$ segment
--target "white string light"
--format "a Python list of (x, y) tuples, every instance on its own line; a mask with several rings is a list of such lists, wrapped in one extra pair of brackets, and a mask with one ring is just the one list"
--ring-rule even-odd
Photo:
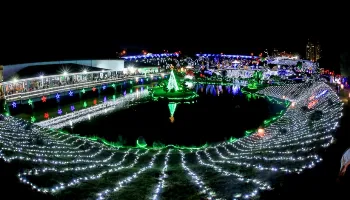
[(167, 178), (167, 176), (166, 171), (168, 167), (168, 163), (170, 152), (171, 154), (171, 149), (169, 149), (165, 157), (164, 166), (161, 172), (161, 177), (160, 175), (159, 180), (155, 190), (153, 193), (153, 195), (152, 199), (155, 200), (159, 199), (158, 195), (162, 191), (160, 190), (164, 188), (165, 178)]
[[(33, 168), (19, 173), (18, 177), (22, 183), (28, 184), (34, 190), (46, 193), (56, 193), (74, 186), (78, 187), (81, 183), (100, 179), (110, 174), (121, 170), (134, 168), (139, 162), (140, 155), (150, 159), (149, 163), (123, 180), (118, 180), (116, 186), (111, 189), (98, 188), (102, 191), (98, 193), (97, 198), (102, 199), (117, 192), (132, 181), (136, 181), (141, 174), (152, 168), (157, 169), (154, 163), (160, 154), (165, 155), (164, 166), (160, 170), (161, 174), (153, 192), (145, 195), (158, 200), (166, 181), (168, 168), (171, 167), (170, 155), (181, 154), (181, 167), (191, 179), (193, 184), (197, 186), (199, 193), (203, 194), (209, 199), (219, 198), (221, 192), (208, 187), (211, 181), (210, 177), (199, 176), (197, 170), (199, 166), (215, 171), (218, 178), (222, 176), (233, 176), (232, 181), (239, 183), (249, 182), (252, 186), (247, 192), (247, 188), (238, 189), (240, 192), (232, 194), (232, 199), (247, 198), (252, 198), (258, 195), (259, 190), (270, 189), (270, 183), (271, 175), (282, 175), (286, 173), (299, 173), (306, 169), (313, 167), (323, 160), (316, 154), (319, 150), (329, 146), (332, 140), (332, 133), (337, 127), (340, 119), (343, 105), (338, 97), (327, 84), (319, 82), (314, 83), (292, 84), (280, 86), (272, 86), (259, 91), (260, 94), (281, 99), (285, 99), (293, 103), (278, 120), (264, 128), (264, 134), (255, 133), (232, 142), (223, 142), (195, 152), (179, 150), (175, 152), (171, 146), (166, 153), (159, 150), (155, 153), (150, 150), (110, 147), (100, 142), (70, 134), (64, 134), (44, 127), (61, 127), (87, 119), (93, 117), (99, 113), (103, 114), (106, 109), (114, 109), (120, 106), (129, 106), (139, 97), (143, 98), (147, 91), (125, 97), (123, 102), (119, 99), (87, 109), (44, 121), (30, 127), (26, 121), (9, 116), (0, 121), (0, 158), (7, 162), (15, 160), (31, 163), (36, 163)], [(49, 173), (57, 174), (57, 182), (49, 186), (44, 186), (30, 178), (34, 176), (39, 178)], [(187, 164), (186, 157), (193, 154), (199, 162)], [(316, 120), (310, 120), (315, 115), (315, 111), (322, 111), (322, 115)], [(58, 174), (63, 174), (73, 177), (68, 181)], [(246, 169), (253, 172), (249, 174), (238, 169)], [(127, 160), (132, 162), (126, 165)], [(152, 154), (152, 158), (147, 157)]]

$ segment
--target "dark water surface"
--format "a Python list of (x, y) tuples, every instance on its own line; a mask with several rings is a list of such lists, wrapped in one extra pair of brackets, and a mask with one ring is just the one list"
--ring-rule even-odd
[[(72, 128), (65, 128), (70, 132), (88, 136), (97, 136), (105, 138), (110, 141), (119, 141), (124, 140), (125, 144), (134, 146), (138, 138), (142, 136), (150, 147), (156, 141), (164, 144), (193, 145), (201, 145), (207, 142), (218, 142), (231, 137), (242, 137), (245, 130), (257, 128), (262, 122), (281, 110), (283, 107), (269, 102), (264, 98), (252, 98), (248, 100), (246, 96), (236, 91), (233, 94), (232, 86), (228, 87), (204, 86), (202, 89), (197, 87), (196, 90), (200, 96), (198, 99), (189, 103), (177, 103), (172, 119), (169, 107), (173, 108), (174, 104), (169, 106), (169, 102), (150, 102), (137, 105), (127, 109), (115, 112), (77, 124)], [(218, 89), (222, 91), (218, 94)]]

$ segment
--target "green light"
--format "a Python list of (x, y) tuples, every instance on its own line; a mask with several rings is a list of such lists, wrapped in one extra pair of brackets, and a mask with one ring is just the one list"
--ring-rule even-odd
[(81, 91), (84, 95), (85, 91), (85, 90), (84, 87)]
[(171, 115), (170, 118), (169, 117), (171, 123), (173, 123), (175, 119), (174, 120), (174, 115), (177, 105), (176, 103), (170, 103), (168, 104), (169, 110)]
[(31, 121), (33, 124), (36, 120), (35, 116), (31, 116)]
[(114, 87), (115, 89), (116, 86), (114, 82), (112, 85), (112, 87)]
[(134, 83), (132, 82), (134, 81), (130, 81), (130, 84)]
[(112, 97), (115, 102), (116, 99), (116, 95), (113, 95)]
[(133, 92), (132, 87), (130, 90), (130, 94)]
[(143, 140), (139, 140), (139, 139), (135, 142), (137, 143), (137, 147), (140, 148), (146, 148), (147, 147), (147, 143)]
[(83, 106), (85, 109), (87, 107), (87, 103), (88, 102), (84, 101)]
[(173, 116), (175, 112), (177, 105), (177, 103), (169, 103), (168, 106), (171, 116)]
[(227, 141), (230, 143), (236, 142), (238, 139), (234, 137), (232, 137)]
[(173, 69), (170, 74), (170, 76), (167, 87), (169, 91), (173, 89), (176, 91), (180, 90), (179, 89), (176, 81), (175, 76), (173, 72)]
[(29, 106), (30, 105), (34, 104), (33, 103), (33, 102), (30, 98), (28, 101)]

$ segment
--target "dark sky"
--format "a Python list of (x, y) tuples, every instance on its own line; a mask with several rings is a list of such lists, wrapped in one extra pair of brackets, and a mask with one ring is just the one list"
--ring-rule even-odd
[[(226, 6), (222, 4), (216, 8), (211, 5), (205, 7), (197, 8), (186, 4), (185, 6), (175, 7), (164, 9), (160, 6), (148, 9), (141, 6), (135, 7), (122, 5), (117, 8), (105, 10), (107, 6), (102, 9), (95, 8), (93, 12), (79, 7), (73, 8), (67, 7), (61, 10), (55, 7), (49, 10), (44, 9), (25, 11), (17, 11), (8, 16), (5, 9), (3, 14), (9, 17), (1, 19), (0, 50), (0, 64), (47, 60), (90, 58), (114, 58), (117, 51), (124, 46), (139, 46), (155, 53), (163, 49), (193, 53), (197, 52), (237, 54), (260, 53), (263, 49), (276, 47), (292, 51), (297, 51), (304, 55), (307, 38), (311, 36), (318, 36), (324, 44), (325, 49), (332, 49), (326, 51), (334, 53), (333, 49), (339, 44), (338, 29), (332, 29), (322, 24), (319, 18), (310, 25), (303, 16), (298, 18), (298, 15), (292, 14), (294, 8), (290, 8), (292, 13), (285, 12), (277, 14), (268, 10), (268, 7), (253, 6), (248, 9), (233, 9), (223, 10)], [(53, 12), (54, 8), (59, 10)]]

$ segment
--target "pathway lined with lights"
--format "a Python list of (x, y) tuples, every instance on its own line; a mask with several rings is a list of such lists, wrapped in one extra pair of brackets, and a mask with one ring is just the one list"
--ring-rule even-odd
[(41, 97), (45, 97), (51, 95), (56, 95), (63, 92), (67, 92), (71, 96), (69, 93), (75, 90), (82, 90), (86, 88), (93, 88), (98, 86), (102, 86), (115, 83), (126, 81), (135, 80), (137, 79), (151, 77), (151, 78), (159, 76), (163, 77), (166, 73), (158, 73), (154, 74), (140, 75), (131, 76), (124, 78), (117, 78), (98, 81), (83, 82), (81, 83), (71, 84), (62, 86), (58, 86), (49, 88), (30, 91), (8, 95), (5, 96), (5, 99), (9, 102), (13, 102), (21, 100), (25, 100), (35, 98)]
[[(75, 123), (84, 118), (109, 108), (114, 109), (117, 105), (126, 106), (121, 100), (111, 101), (110, 105), (102, 105), (94, 110), (77, 112), (73, 115), (67, 115), (55, 120), (47, 120), (31, 126), (26, 121), (9, 116), (0, 121), (0, 158), (7, 162), (17, 160), (24, 165), (33, 167), (17, 174), (20, 181), (28, 185), (35, 191), (71, 198), (67, 194), (81, 187), (85, 191), (76, 198), (87, 199), (106, 199), (111, 198), (126, 191), (137, 191), (135, 183), (142, 182), (144, 176), (157, 172), (158, 175), (152, 176), (145, 184), (144, 192), (133, 193), (133, 198), (144, 199), (167, 199), (171, 193), (185, 198), (196, 194), (198, 198), (215, 199), (249, 199), (258, 195), (259, 191), (272, 189), (271, 179), (289, 173), (299, 173), (308, 168), (312, 168), (323, 159), (316, 154), (319, 150), (328, 146), (332, 139), (332, 132), (337, 128), (339, 120), (342, 114), (342, 103), (339, 98), (328, 85), (320, 82), (311, 84), (307, 83), (268, 87), (258, 92), (263, 95), (289, 100), (291, 104), (282, 117), (268, 126), (249, 136), (230, 142), (223, 142), (216, 145), (199, 149), (181, 148), (170, 146), (163, 149), (120, 147), (115, 147), (84, 137), (62, 133), (44, 127), (62, 127), (66, 123)], [(180, 184), (170, 179), (177, 174), (181, 174), (180, 180), (174, 179), (195, 190), (177, 190)], [(135, 93), (128, 97), (123, 97), (129, 102), (136, 98)], [(174, 160), (177, 155), (180, 159)]]

